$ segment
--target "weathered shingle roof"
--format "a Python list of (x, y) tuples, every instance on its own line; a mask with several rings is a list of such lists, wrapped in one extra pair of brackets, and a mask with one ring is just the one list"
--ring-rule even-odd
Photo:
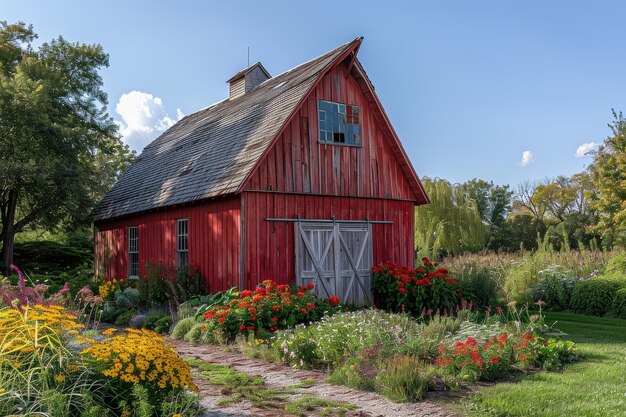
[(92, 212), (92, 220), (96, 221), (118, 217), (162, 207), (186, 203), (236, 192), (281, 128), (324, 70), (343, 54), (361, 42), (357, 39), (323, 55), (266, 81), (254, 90), (234, 99), (221, 102), (183, 118), (145, 148), (142, 153)]

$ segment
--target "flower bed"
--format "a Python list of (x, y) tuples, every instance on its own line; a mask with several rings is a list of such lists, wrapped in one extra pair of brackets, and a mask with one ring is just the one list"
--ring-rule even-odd
[(416, 319), (406, 314), (394, 314), (372, 309), (349, 313), (343, 313), (325, 318), (320, 322), (276, 333), (269, 342), (275, 358), (288, 365), (301, 368), (329, 369), (331, 382), (359, 389), (378, 391), (397, 401), (411, 401), (420, 399), (424, 391), (431, 389), (453, 388), (480, 380), (493, 381), (520, 370), (555, 368), (574, 358), (573, 343), (543, 338), (539, 332), (542, 320), (532, 319), (525, 325), (508, 321), (507, 313), (501, 312), (493, 316), (463, 310), (453, 316), (431, 315)]
[(336, 296), (325, 299), (318, 299), (313, 292), (313, 283), (299, 288), (278, 284), (271, 280), (265, 280), (256, 290), (243, 290), (237, 298), (229, 301), (224, 305), (217, 305), (204, 313), (205, 331), (210, 331), (227, 341), (232, 341), (239, 334), (275, 332), (276, 330), (291, 327), (303, 323), (308, 323), (319, 320), (324, 315), (334, 311), (339, 307), (339, 300)]
[(372, 288), (380, 307), (388, 311), (401, 312), (408, 312), (417, 316), (425, 310), (440, 310), (441, 312), (451, 310), (461, 303), (463, 295), (462, 290), (458, 280), (454, 278), (446, 268), (440, 267), (425, 257), (422, 260), (422, 265), (415, 269), (411, 269), (399, 266), (392, 262), (386, 262), (373, 268)]
[(83, 327), (75, 316), (61, 306), (53, 305), (48, 306), (37, 305), (20, 308), (0, 308), (0, 415), (46, 415), (75, 417), (89, 415), (136, 415), (133, 410), (142, 410), (142, 416), (170, 416), (176, 414), (188, 417), (195, 416), (199, 408), (197, 397), (187, 392), (196, 389), (191, 381), (189, 368), (166, 341), (153, 332), (129, 330), (111, 337), (110, 332), (103, 332), (104, 338), (98, 342), (79, 333)]

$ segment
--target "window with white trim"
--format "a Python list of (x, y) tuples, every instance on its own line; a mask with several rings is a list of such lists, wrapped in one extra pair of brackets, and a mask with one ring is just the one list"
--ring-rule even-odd
[(128, 255), (129, 263), (129, 277), (135, 277), (139, 275), (139, 243), (138, 226), (132, 226), (128, 228)]
[(357, 106), (331, 102), (330, 101), (318, 100), (318, 119), (319, 143), (341, 144), (357, 146), (361, 146), (360, 115), (360, 108)]
[(189, 252), (188, 244), (188, 219), (177, 219), (177, 265), (179, 270), (188, 268), (188, 250)]

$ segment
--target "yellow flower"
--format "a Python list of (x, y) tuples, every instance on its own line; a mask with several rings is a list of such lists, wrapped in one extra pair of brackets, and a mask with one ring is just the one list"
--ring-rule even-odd
[(60, 384), (65, 381), (65, 376), (62, 374), (57, 374), (56, 376), (55, 374), (54, 380), (59, 384)]
[(102, 335), (109, 336), (118, 331), (117, 330), (116, 328), (110, 328), (101, 332)]

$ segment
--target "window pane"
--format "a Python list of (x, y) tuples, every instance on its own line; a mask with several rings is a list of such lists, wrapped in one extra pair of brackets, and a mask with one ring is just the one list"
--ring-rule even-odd
[(340, 103), (336, 103), (323, 100), (318, 100), (318, 115), (319, 141), (326, 143), (337, 143), (360, 144), (360, 131), (359, 120), (360, 108), (357, 106), (348, 105)]

